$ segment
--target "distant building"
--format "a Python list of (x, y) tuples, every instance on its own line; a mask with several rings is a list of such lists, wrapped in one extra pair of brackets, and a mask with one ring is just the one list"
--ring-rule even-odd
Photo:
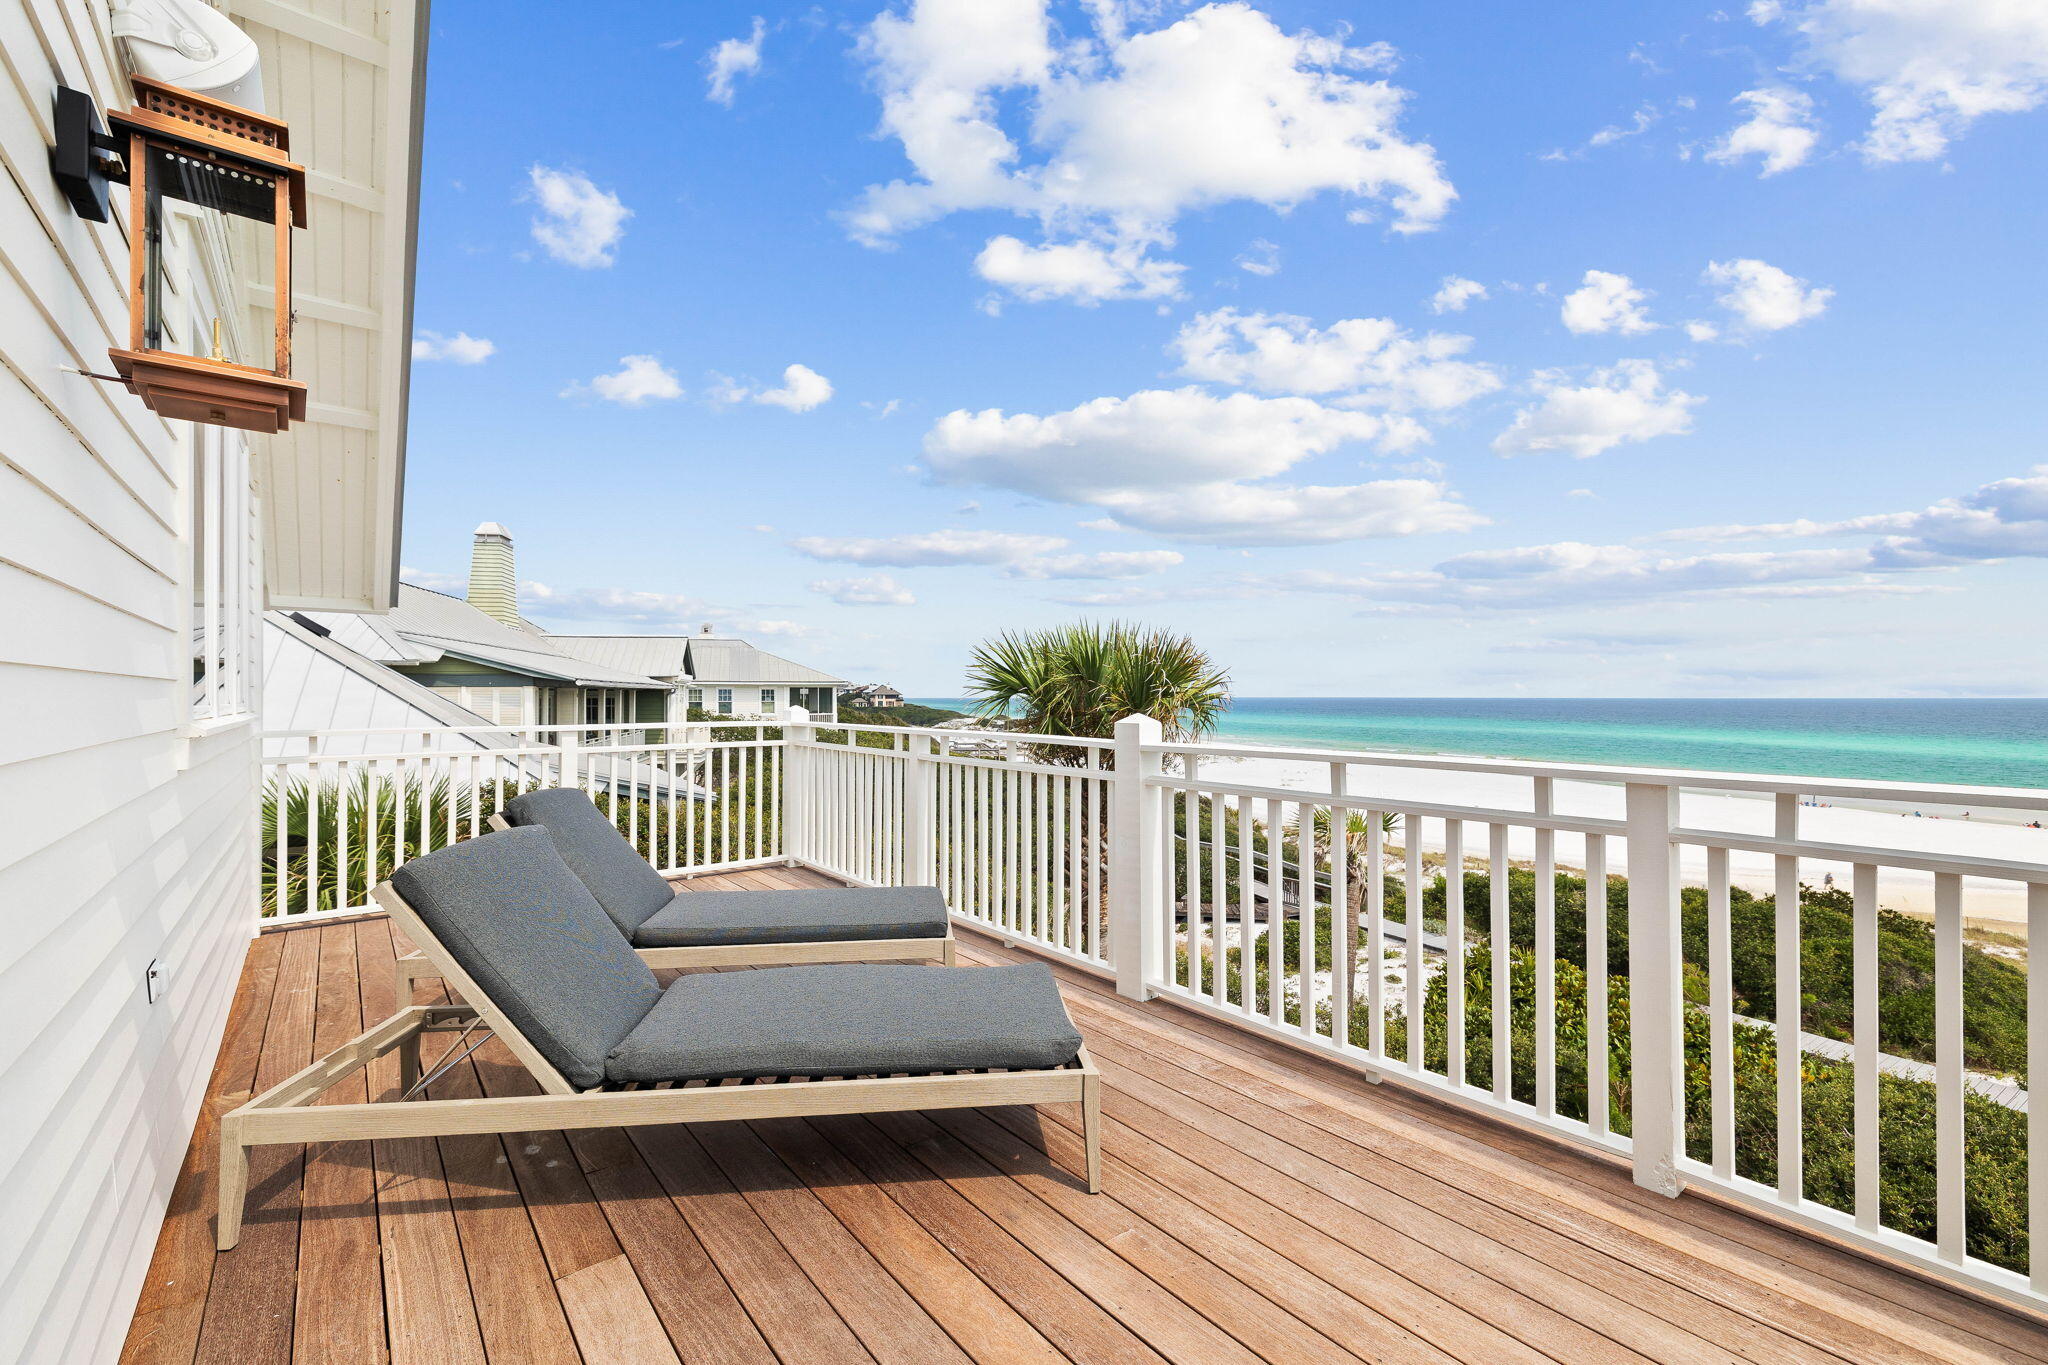
[(899, 691), (885, 684), (874, 683), (849, 686), (841, 690), (838, 700), (842, 706), (864, 709), (878, 709), (897, 708), (905, 705), (904, 695)]
[(742, 640), (713, 635), (708, 624), (696, 635), (649, 635), (547, 636), (549, 642), (562, 650), (600, 665), (646, 674), (671, 688), (670, 713), (679, 719), (692, 711), (745, 718), (777, 717), (790, 706), (800, 706), (815, 717), (836, 717), (835, 697), (846, 681), (830, 674), (764, 651)]

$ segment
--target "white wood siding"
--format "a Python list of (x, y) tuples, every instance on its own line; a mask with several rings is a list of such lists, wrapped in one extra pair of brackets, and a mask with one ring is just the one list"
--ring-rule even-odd
[[(128, 103), (104, 30), (105, 8), (75, 0), (0, 0), (0, 238), (0, 708), (11, 720), (0, 736), (0, 1115), (0, 1360), (107, 1362), (118, 1352), (215, 1052), (253, 920), (256, 753), (253, 725), (190, 738), (189, 549), (183, 542), (189, 436), (152, 415), (123, 390), (63, 371), (107, 369), (107, 347), (126, 343), (126, 199), (106, 226), (79, 220), (53, 187), (47, 161), (52, 93), (59, 82), (89, 91), (106, 107)], [(165, 994), (148, 1004), (143, 973), (153, 959), (168, 966)]]

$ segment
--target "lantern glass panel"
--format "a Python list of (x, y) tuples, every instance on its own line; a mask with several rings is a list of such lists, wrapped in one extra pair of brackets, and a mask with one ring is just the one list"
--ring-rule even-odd
[(143, 347), (267, 370), (276, 365), (271, 332), (252, 333), (249, 319), (228, 316), (224, 301), (212, 295), (232, 288), (230, 280), (212, 286), (192, 264), (205, 259), (225, 259), (243, 280), (268, 284), (275, 274), (275, 180), (245, 166), (216, 161), (181, 147), (149, 146), (146, 191), (148, 258), (144, 283)]

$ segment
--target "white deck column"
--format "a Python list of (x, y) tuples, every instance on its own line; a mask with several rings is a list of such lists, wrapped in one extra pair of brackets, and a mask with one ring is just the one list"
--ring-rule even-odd
[(810, 747), (816, 738), (809, 713), (803, 707), (790, 706), (783, 715), (783, 734), (785, 743), (782, 806), (785, 855), (791, 859), (814, 860), (817, 852), (812, 845), (812, 806), (816, 796), (810, 759)]
[(1145, 786), (1145, 779), (1163, 772), (1162, 756), (1143, 752), (1144, 746), (1162, 743), (1162, 724), (1149, 716), (1136, 715), (1118, 722), (1115, 728), (1111, 853), (1108, 881), (1110, 942), (1109, 955), (1116, 971), (1118, 994), (1141, 1000), (1151, 997), (1150, 983), (1163, 979), (1168, 932), (1161, 922), (1166, 917), (1161, 791)]
[(1626, 783), (1626, 816), (1629, 938), (1633, 1178), (1636, 1185), (1675, 1197), (1684, 1188), (1677, 1164), (1683, 1152), (1683, 992), (1677, 855), (1670, 835), (1678, 822), (1678, 789), (1667, 784)]

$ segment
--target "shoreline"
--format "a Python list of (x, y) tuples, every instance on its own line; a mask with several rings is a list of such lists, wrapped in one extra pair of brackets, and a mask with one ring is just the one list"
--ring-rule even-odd
[[(1874, 802), (1800, 807), (1801, 836), (1820, 842), (2048, 865), (2048, 829), (2027, 829), (2014, 811), (2009, 820), (1915, 817), (1911, 812)], [(1502, 775), (1347, 764), (1345, 785), (1352, 798), (1526, 811), (1530, 797), (1529, 779)], [(1688, 791), (1681, 794), (1681, 822), (1689, 827), (1768, 837), (1774, 830), (1774, 802), (1750, 794)], [(1327, 790), (1328, 763), (1277, 758), (1213, 758), (1200, 764), (1201, 776), (1227, 783), (1300, 790)], [(1977, 927), (2025, 933), (2027, 889), (2020, 883), (1966, 877), (1963, 892), (1964, 920)], [(1553, 785), (1556, 810), (1565, 815), (1617, 819), (1623, 815), (1623, 791), (1618, 784), (1559, 780)], [(1879, 877), (1880, 905), (1922, 917), (1932, 915), (1934, 874), (1886, 868)], [(1775, 884), (1775, 858), (1736, 850), (1729, 855), (1731, 882), (1754, 894), (1770, 894)], [(1849, 882), (1850, 864), (1802, 858), (1801, 881), (1818, 886), (1830, 872), (1838, 886)], [(1682, 845), (1679, 871), (1686, 884), (1705, 883), (1706, 849)], [(1559, 868), (1583, 871), (1583, 839), (1562, 833), (1555, 842)], [(1534, 830), (1510, 826), (1507, 855), (1518, 862), (1534, 859)], [(1424, 849), (1442, 853), (1441, 822), (1425, 821)], [(1626, 849), (1618, 842), (1608, 850), (1609, 871), (1626, 874)], [(1466, 855), (1484, 852), (1485, 830), (1467, 832)]]

